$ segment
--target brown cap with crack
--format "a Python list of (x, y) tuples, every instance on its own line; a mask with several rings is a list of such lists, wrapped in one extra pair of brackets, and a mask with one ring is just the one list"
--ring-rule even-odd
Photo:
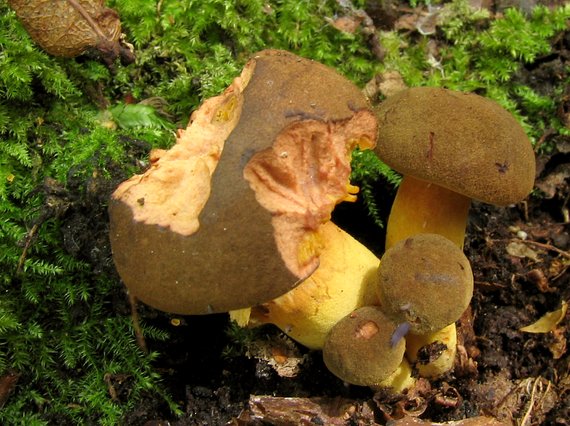
[(378, 295), (382, 309), (388, 316), (398, 323), (409, 322), (411, 331), (418, 334), (427, 333), (441, 329), (458, 320), (469, 304), (473, 293), (473, 276), (469, 261), (455, 243), (440, 235), (424, 233), (415, 235), (400, 241), (385, 252), (381, 260), (379, 270)]
[(323, 359), (328, 369), (338, 377), (347, 382), (355, 385), (368, 386), (376, 385), (388, 378), (402, 363), (405, 349), (405, 339), (400, 339), (392, 345), (392, 337), (398, 327), (376, 306), (361, 307), (343, 318), (332, 328), (327, 337), (323, 349)]
[(204, 314), (242, 308), (265, 302), (287, 292), (318, 267), (318, 254), (326, 242), (319, 241), (319, 226), (328, 220), (336, 204), (349, 196), (350, 153), (355, 146), (372, 147), (376, 139), (376, 118), (367, 108), (367, 101), (357, 87), (328, 67), (286, 52), (269, 50), (258, 53), (222, 95), (207, 100), (192, 116), (188, 129), (180, 131), (176, 146), (167, 151), (156, 151), (151, 154), (151, 166), (144, 174), (135, 176), (121, 184), (112, 197), (109, 208), (111, 223), (110, 235), (115, 263), (121, 277), (131, 292), (142, 301), (161, 310), (182, 314)]
[(471, 198), (498, 205), (507, 205), (524, 199), (532, 189), (535, 176), (535, 156), (530, 142), (523, 129), (512, 115), (495, 102), (474, 94), (429, 87), (417, 87), (402, 91), (383, 102), (377, 110), (379, 122), (379, 140), (375, 150), (381, 159), (400, 173), (433, 183)]

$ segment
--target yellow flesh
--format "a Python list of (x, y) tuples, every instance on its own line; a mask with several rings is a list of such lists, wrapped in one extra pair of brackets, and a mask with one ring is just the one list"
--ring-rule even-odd
[(298, 278), (302, 279), (310, 275), (318, 265), (319, 252), (326, 249), (327, 240), (318, 236), (320, 226), (330, 220), (331, 213), (339, 202), (353, 200), (358, 189), (348, 183), (351, 171), (350, 162), (352, 150), (357, 146), (364, 149), (373, 145), (372, 139), (375, 135), (375, 117), (368, 111), (363, 110), (355, 113), (350, 119), (334, 122), (329, 122), (314, 120), (303, 120), (291, 123), (278, 134), (272, 146), (253, 155), (244, 169), (244, 176), (255, 193), (256, 200), (272, 214), (272, 223), (275, 230), (275, 240), (285, 264)]
[[(360, 243), (330, 221), (319, 227), (319, 237), (328, 245), (321, 253), (319, 268), (301, 284), (284, 295), (252, 310), (250, 321), (252, 325), (259, 323), (273, 323), (295, 340), (312, 349), (322, 349), (325, 338), (329, 331), (340, 319), (359, 307), (378, 304), (375, 293), (376, 273), (379, 263), (379, 259)], [(231, 318), (242, 324), (247, 324), (247, 310), (230, 312)]]
[(442, 187), (419, 180), (409, 176), (405, 176), (399, 188), (391, 210), (387, 228), (386, 245), (386, 250), (399, 241), (418, 233), (433, 233), (442, 235), (455, 243), (461, 248), (463, 248), (467, 218), (471, 199)]
[(243, 91), (252, 75), (252, 66), (246, 68), (221, 95), (206, 100), (192, 115), (188, 127), (178, 132), (176, 145), (168, 150), (152, 150), (150, 167), (142, 174), (136, 175), (121, 183), (112, 196), (122, 201), (131, 207), (134, 221), (159, 225), (181, 235), (193, 235), (200, 226), (198, 218), (210, 195), (211, 177), (218, 164), (226, 140), (235, 127), (239, 120), (243, 103)]
[(455, 323), (452, 324), (442, 329), (430, 334), (424, 335), (408, 335), (406, 339), (406, 357), (414, 364), (417, 360), (417, 354), (420, 349), (425, 346), (436, 342), (440, 342), (448, 346), (437, 359), (427, 364), (415, 364), (420, 376), (428, 378), (435, 378), (443, 374), (452, 368), (456, 354), (457, 340)]

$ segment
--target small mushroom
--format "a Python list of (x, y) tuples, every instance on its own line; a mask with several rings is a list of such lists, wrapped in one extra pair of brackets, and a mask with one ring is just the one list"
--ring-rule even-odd
[(367, 306), (358, 309), (340, 320), (331, 330), (325, 342), (323, 349), (323, 359), (328, 369), (339, 378), (351, 384), (363, 386), (380, 387), (391, 387), (388, 378), (397, 378), (402, 383), (402, 377), (398, 377), (402, 371), (410, 371), (406, 366), (400, 368), (404, 360), (405, 342), (402, 338), (394, 346), (391, 341), (392, 335), (396, 329), (397, 324), (391, 320), (376, 306)]
[(473, 276), (469, 261), (460, 249), (453, 242), (438, 234), (417, 234), (398, 242), (383, 254), (378, 272), (378, 296), (381, 308), (396, 323), (409, 323), (411, 333), (420, 334), (431, 333), (441, 329), (458, 320), (469, 304), (473, 293)]
[[(289, 291), (319, 269), (320, 257), (337, 244), (343, 249), (330, 251), (347, 257), (330, 260), (331, 264), (346, 265), (353, 261), (351, 253), (364, 250), (359, 242), (340, 233), (331, 241), (322, 237), (323, 229), (337, 203), (354, 199), (357, 189), (349, 184), (351, 151), (354, 147), (371, 148), (377, 137), (376, 117), (368, 108), (366, 99), (357, 87), (328, 67), (283, 51), (267, 50), (257, 54), (248, 62), (240, 76), (220, 95), (207, 100), (192, 115), (188, 129), (179, 132), (176, 145), (167, 151), (158, 150), (151, 153), (151, 163), (148, 170), (123, 182), (114, 193), (109, 205), (110, 237), (115, 265), (128, 290), (144, 303), (165, 311), (181, 314), (208, 314), (253, 306), (273, 299)], [(378, 265), (378, 260), (366, 255), (357, 261), (372, 262), (362, 267), (363, 275)]]
[(523, 129), (512, 115), (495, 102), (477, 95), (430, 87), (416, 87), (399, 92), (382, 103), (377, 110), (379, 121), (379, 138), (375, 151), (384, 162), (404, 176), (393, 205), (387, 227), (386, 248), (407, 237), (418, 233), (437, 233), (445, 236), (462, 248), (467, 216), (472, 199), (498, 205), (506, 205), (518, 202), (525, 198), (532, 189), (535, 176), (535, 158), (531, 144)]

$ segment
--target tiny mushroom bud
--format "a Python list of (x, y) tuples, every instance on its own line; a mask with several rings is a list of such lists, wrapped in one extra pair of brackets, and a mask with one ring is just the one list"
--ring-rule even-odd
[(461, 250), (452, 242), (439, 234), (417, 234), (397, 243), (384, 253), (378, 272), (379, 279), (377, 288), (380, 305), (385, 314), (398, 323), (409, 323), (411, 332), (417, 334), (425, 334), (439, 330), (458, 320), (469, 304), (473, 293), (473, 276), (469, 262)]
[(404, 175), (393, 205), (387, 226), (386, 249), (410, 235), (421, 233), (437, 233), (445, 236), (462, 248), (468, 211), (472, 199), (498, 205), (506, 205), (518, 202), (525, 198), (532, 189), (535, 175), (535, 158), (531, 144), (523, 129), (512, 115), (495, 102), (477, 95), (430, 87), (416, 87), (399, 92), (382, 103), (377, 110), (379, 121), (379, 138), (375, 151), (384, 162)]
[[(181, 314), (205, 314), (239, 309), (264, 303), (287, 292), (320, 269), (321, 255), (332, 256), (328, 264), (349, 265), (355, 252), (363, 253), (366, 248), (343, 232), (332, 239), (324, 238), (323, 233), (336, 226), (330, 222), (331, 212), (339, 202), (353, 199), (357, 189), (349, 184), (351, 151), (356, 147), (369, 148), (376, 142), (377, 130), (376, 117), (368, 108), (366, 99), (357, 87), (328, 67), (283, 51), (269, 50), (257, 53), (246, 65), (241, 75), (220, 95), (205, 101), (192, 115), (188, 129), (179, 132), (177, 143), (170, 150), (151, 152), (151, 165), (147, 171), (124, 182), (117, 188), (110, 202), (110, 236), (116, 268), (129, 291), (144, 303), (165, 311)], [(376, 256), (366, 254), (356, 257), (362, 275), (353, 278), (358, 282), (379, 264)]]
[(340, 320), (331, 330), (325, 342), (323, 349), (323, 359), (328, 369), (339, 378), (351, 384), (375, 387), (389, 387), (393, 386), (386, 380), (392, 377), (400, 382), (407, 382), (401, 378), (401, 372), (410, 372), (409, 367), (399, 368), (404, 360), (405, 342), (402, 338), (394, 347), (391, 342), (391, 338), (397, 326), (395, 322), (391, 321), (377, 306), (366, 306), (358, 309)]

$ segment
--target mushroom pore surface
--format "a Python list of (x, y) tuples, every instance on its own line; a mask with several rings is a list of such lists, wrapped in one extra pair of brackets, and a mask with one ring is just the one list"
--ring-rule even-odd
[(418, 234), (397, 243), (383, 254), (378, 272), (378, 296), (382, 310), (397, 323), (409, 322), (412, 332), (418, 334), (427, 333), (441, 329), (458, 320), (469, 304), (473, 293), (473, 277), (471, 268), (468, 260), (456, 244), (439, 234)]
[[(115, 264), (129, 291), (142, 301), (161, 310), (182, 314), (207, 314), (252, 306), (274, 298), (290, 290), (319, 266), (318, 255), (324, 244), (319, 238), (318, 226), (329, 219), (335, 204), (352, 196), (348, 180), (351, 149), (357, 145), (371, 148), (376, 138), (376, 119), (367, 108), (367, 101), (357, 87), (328, 67), (286, 52), (269, 50), (260, 52), (250, 60), (242, 73), (222, 95), (208, 100), (193, 114), (188, 128), (179, 133), (176, 145), (169, 150), (152, 152), (150, 169), (121, 184), (110, 201), (110, 236)], [(338, 179), (329, 179), (333, 172)]]

